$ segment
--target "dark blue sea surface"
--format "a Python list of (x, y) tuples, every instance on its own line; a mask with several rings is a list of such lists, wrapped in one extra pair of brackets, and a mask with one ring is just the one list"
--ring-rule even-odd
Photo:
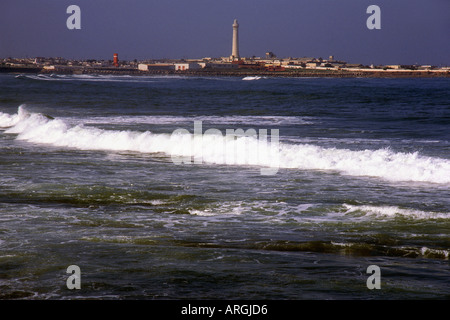
[[(421, 79), (256, 78), (174, 76), (20, 75), (0, 75), (0, 299), (7, 299), (331, 299), (450, 299), (450, 78)], [(68, 289), (69, 265), (78, 265), (81, 271), (81, 289)], [(373, 264), (380, 268), (380, 289), (369, 289), (367, 268)]]

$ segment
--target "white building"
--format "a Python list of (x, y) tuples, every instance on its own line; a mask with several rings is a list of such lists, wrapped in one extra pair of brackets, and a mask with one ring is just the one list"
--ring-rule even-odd
[(144, 71), (148, 71), (148, 65), (146, 64), (138, 64), (138, 70)]
[(320, 63), (318, 62), (307, 62), (306, 64), (306, 68), (318, 68), (316, 67), (320, 65)]
[(176, 63), (174, 64), (175, 68), (175, 71), (183, 71), (193, 69), (200, 69), (201, 67), (202, 66), (198, 63), (187, 62), (185, 63)]

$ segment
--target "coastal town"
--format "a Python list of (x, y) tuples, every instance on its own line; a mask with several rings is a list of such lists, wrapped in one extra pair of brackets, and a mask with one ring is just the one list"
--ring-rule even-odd
[(291, 58), (278, 58), (273, 52), (267, 52), (264, 57), (254, 57), (234, 59), (229, 57), (213, 58), (208, 57), (197, 59), (179, 59), (119, 60), (118, 54), (113, 54), (109, 60), (88, 59), (84, 60), (75, 60), (57, 57), (9, 58), (0, 59), (0, 72), (7, 73), (82, 74), (150, 75), (155, 74), (218, 75), (235, 75), (239, 76), (253, 75), (276, 76), (325, 76), (344, 77), (348, 76), (387, 77), (409, 77), (413, 76), (428, 77), (450, 77), (450, 67), (440, 67), (429, 65), (368, 65), (350, 63), (336, 59), (332, 55), (325, 59), (311, 57)]
[(208, 57), (196, 59), (174, 59), (120, 60), (118, 52), (110, 55), (112, 59), (102, 60), (93, 59), (77, 60), (60, 57), (8, 58), (0, 60), (0, 73), (33, 73), (56, 74), (105, 74), (128, 75), (173, 74), (198, 75), (251, 76), (321, 77), (450, 77), (450, 67), (439, 67), (431, 65), (367, 65), (351, 63), (337, 59), (332, 55), (325, 59), (321, 57), (280, 58), (273, 52), (266, 52), (263, 57), (242, 57), (239, 53), (239, 25), (236, 18), (232, 25), (232, 44), (230, 56), (216, 58)]

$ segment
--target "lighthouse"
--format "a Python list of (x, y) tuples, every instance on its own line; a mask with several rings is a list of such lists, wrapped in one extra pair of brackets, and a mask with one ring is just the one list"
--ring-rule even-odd
[(232, 61), (236, 61), (240, 60), (239, 51), (239, 46), (238, 31), (239, 25), (237, 19), (235, 19), (233, 25), (232, 24), (233, 30), (232, 49), (232, 53), (230, 59)]

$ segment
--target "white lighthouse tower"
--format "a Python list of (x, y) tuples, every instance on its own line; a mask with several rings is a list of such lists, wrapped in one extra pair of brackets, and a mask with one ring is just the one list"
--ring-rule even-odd
[(232, 53), (230, 58), (232, 62), (233, 61), (237, 61), (240, 59), (239, 52), (239, 44), (238, 33), (239, 23), (238, 25), (237, 19), (235, 19), (233, 25), (232, 24), (233, 30), (232, 49)]

